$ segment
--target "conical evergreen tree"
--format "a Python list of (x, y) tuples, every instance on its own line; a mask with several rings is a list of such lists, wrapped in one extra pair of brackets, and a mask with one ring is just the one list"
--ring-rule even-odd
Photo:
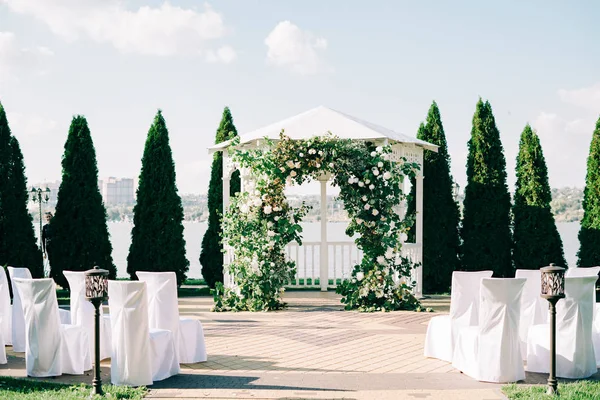
[(462, 269), (467, 270), (493, 270), (496, 277), (512, 277), (514, 273), (511, 257), (512, 241), (510, 227), (510, 198), (506, 181), (506, 164), (503, 148), (490, 104), (479, 99), (473, 119), (471, 137), (468, 143), (469, 152), (467, 162), (467, 185), (465, 190), (464, 213), (461, 230), (462, 241), (461, 255)]
[(516, 166), (516, 174), (517, 178), (513, 209), (514, 224), (513, 233), (514, 244), (513, 255), (514, 264), (516, 269), (538, 269), (553, 263), (560, 266), (566, 266), (561, 238), (558, 232), (550, 206), (551, 194), (546, 164), (539, 138), (528, 123), (521, 135)]
[(62, 161), (62, 179), (59, 189), (55, 215), (51, 222), (53, 235), (51, 251), (48, 251), (51, 269), (51, 276), (59, 286), (67, 287), (68, 284), (63, 274), (63, 270), (84, 271), (96, 266), (109, 271), (109, 279), (116, 279), (116, 269), (112, 257), (112, 249), (106, 221), (106, 212), (98, 186), (98, 173), (95, 150), (86, 119), (82, 116), (75, 116), (72, 120), (65, 146)]
[(136, 205), (134, 207), (134, 226), (132, 232), (132, 242), (129, 250), (127, 271), (133, 279), (137, 279), (136, 271), (150, 271), (157, 272), (172, 271), (176, 273), (179, 286), (184, 282), (189, 266), (189, 262), (186, 258), (185, 240), (183, 234), (183, 222), (184, 215), (181, 199), (177, 192), (175, 167), (169, 142), (167, 126), (160, 110), (156, 114), (148, 133), (142, 160), (142, 167), (138, 184)]
[[(429, 110), (427, 117), (426, 125), (421, 124), (418, 131), (417, 138), (439, 146), (438, 152), (425, 151), (423, 158), (423, 172), (425, 177), (423, 181), (423, 242), (426, 244), (423, 249), (423, 289), (425, 293), (438, 293), (450, 291), (452, 272), (459, 269), (459, 214), (458, 205), (453, 197), (453, 181), (450, 171), (450, 156), (438, 106), (434, 100)], [(415, 213), (415, 186), (413, 182), (408, 208), (408, 213)], [(409, 236), (409, 241), (414, 242), (415, 229), (411, 229)]]
[(5, 265), (29, 268), (34, 278), (43, 277), (43, 264), (42, 253), (37, 245), (31, 216), (27, 211), (28, 196), (23, 157), (17, 138), (11, 135), (5, 111), (0, 103), (0, 176), (5, 178), (0, 180), (0, 267)]
[[(214, 288), (216, 282), (223, 282), (223, 264), (221, 218), (223, 211), (223, 182), (222, 178), (223, 168), (223, 156), (220, 151), (214, 154), (211, 172), (211, 177), (208, 192), (208, 207), (209, 211), (208, 228), (204, 235), (202, 242), (202, 248), (199, 260), (202, 266), (202, 276), (210, 287)], [(215, 144), (231, 139), (238, 135), (230, 110), (227, 106), (223, 112), (222, 118), (216, 133)], [(230, 194), (232, 196), (240, 190), (240, 180), (239, 171), (235, 171), (230, 180)]]
[(597, 122), (592, 138), (587, 164), (586, 186), (585, 186), (583, 203), (584, 215), (579, 234), (580, 247), (578, 253), (578, 266), (585, 267), (600, 265), (600, 118)]

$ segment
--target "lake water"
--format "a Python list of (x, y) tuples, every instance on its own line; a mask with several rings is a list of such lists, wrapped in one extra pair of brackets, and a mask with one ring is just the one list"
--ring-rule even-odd
[[(126, 261), (131, 239), (130, 235), (133, 224), (123, 222), (115, 223), (109, 222), (108, 226), (113, 247), (113, 258), (118, 270), (118, 277), (126, 277)], [(200, 223), (184, 222), (184, 233), (186, 244), (186, 249), (187, 257), (190, 262), (190, 269), (188, 275), (191, 278), (201, 278), (201, 266), (199, 262), (199, 257), (203, 235), (207, 228), (207, 223)], [(556, 224), (562, 238), (566, 259), (569, 265), (574, 266), (576, 261), (576, 255), (579, 245), (577, 236), (579, 231), (579, 222), (565, 222)], [(345, 233), (346, 223), (328, 223), (328, 237), (330, 241), (352, 241)], [(303, 226), (303, 237), (308, 241), (320, 241), (320, 223), (306, 223), (301, 225)]]

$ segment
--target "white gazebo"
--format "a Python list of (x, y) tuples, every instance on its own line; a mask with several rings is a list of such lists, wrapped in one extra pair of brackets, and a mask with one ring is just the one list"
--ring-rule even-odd
[[(391, 145), (395, 159), (403, 157), (409, 162), (415, 162), (421, 166), (416, 178), (416, 243), (404, 243), (402, 247), (403, 255), (409, 257), (414, 263), (422, 263), (423, 214), (423, 149), (437, 152), (438, 146), (359, 119), (326, 107), (321, 106), (295, 116), (253, 131), (240, 136), (239, 147), (259, 147), (264, 144), (264, 139), (279, 140), (281, 131), (292, 140), (304, 140), (330, 132), (341, 139), (348, 139), (362, 141), (371, 141), (380, 145)], [(362, 255), (353, 242), (332, 242), (327, 240), (327, 182), (332, 177), (324, 176), (321, 180), (321, 238), (319, 242), (303, 241), (302, 247), (295, 243), (289, 243), (287, 250), (288, 257), (296, 262), (297, 272), (295, 280), (290, 283), (290, 287), (320, 287), (323, 291), (332, 286), (328, 281), (332, 278), (334, 287), (338, 280), (348, 277), (354, 263), (360, 262)], [(230, 144), (230, 140), (208, 148), (210, 153), (223, 151), (223, 209), (227, 210), (229, 203), (230, 179), (232, 172), (236, 169), (225, 150)], [(416, 297), (422, 297), (422, 264), (413, 273), (413, 280), (416, 281), (415, 293)], [(225, 269), (233, 253), (227, 248), (224, 257)], [(230, 278), (225, 270), (224, 280), (226, 285), (231, 284)], [(402, 215), (406, 214), (406, 203), (397, 211)], [(243, 191), (245, 183), (242, 178), (241, 190)], [(407, 180), (405, 180), (404, 190), (408, 189)]]

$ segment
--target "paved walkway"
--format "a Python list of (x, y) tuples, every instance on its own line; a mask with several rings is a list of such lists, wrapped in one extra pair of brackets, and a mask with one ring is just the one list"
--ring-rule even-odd
[[(180, 314), (200, 319), (204, 327), (209, 359), (206, 363), (182, 366), (181, 375), (153, 384), (148, 397), (158, 399), (174, 398), (245, 399), (428, 399), (475, 399), (482, 400), (503, 399), (499, 385), (478, 382), (454, 370), (448, 363), (423, 357), (423, 343), (428, 321), (436, 313), (395, 312), (391, 313), (362, 313), (342, 311), (338, 296), (331, 292), (287, 292), (285, 299), (291, 304), (287, 311), (263, 313), (211, 313), (212, 298), (185, 298), (180, 300)], [(25, 376), (24, 355), (9, 352), (9, 365), (0, 367), (0, 373), (15, 376)], [(440, 310), (447, 310), (449, 299), (437, 298), (426, 303)], [(81, 377), (64, 376), (54, 380), (68, 382), (91, 381), (90, 375)], [(545, 376), (528, 375), (528, 383), (545, 383)], [(108, 383), (110, 363), (103, 362), (103, 381)]]

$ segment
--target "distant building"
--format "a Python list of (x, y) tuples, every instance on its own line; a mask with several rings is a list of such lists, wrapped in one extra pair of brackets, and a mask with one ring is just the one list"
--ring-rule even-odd
[(133, 204), (135, 199), (134, 194), (134, 179), (128, 178), (122, 178), (118, 179), (114, 177), (109, 177), (98, 181), (101, 194), (105, 205), (128, 205)]

